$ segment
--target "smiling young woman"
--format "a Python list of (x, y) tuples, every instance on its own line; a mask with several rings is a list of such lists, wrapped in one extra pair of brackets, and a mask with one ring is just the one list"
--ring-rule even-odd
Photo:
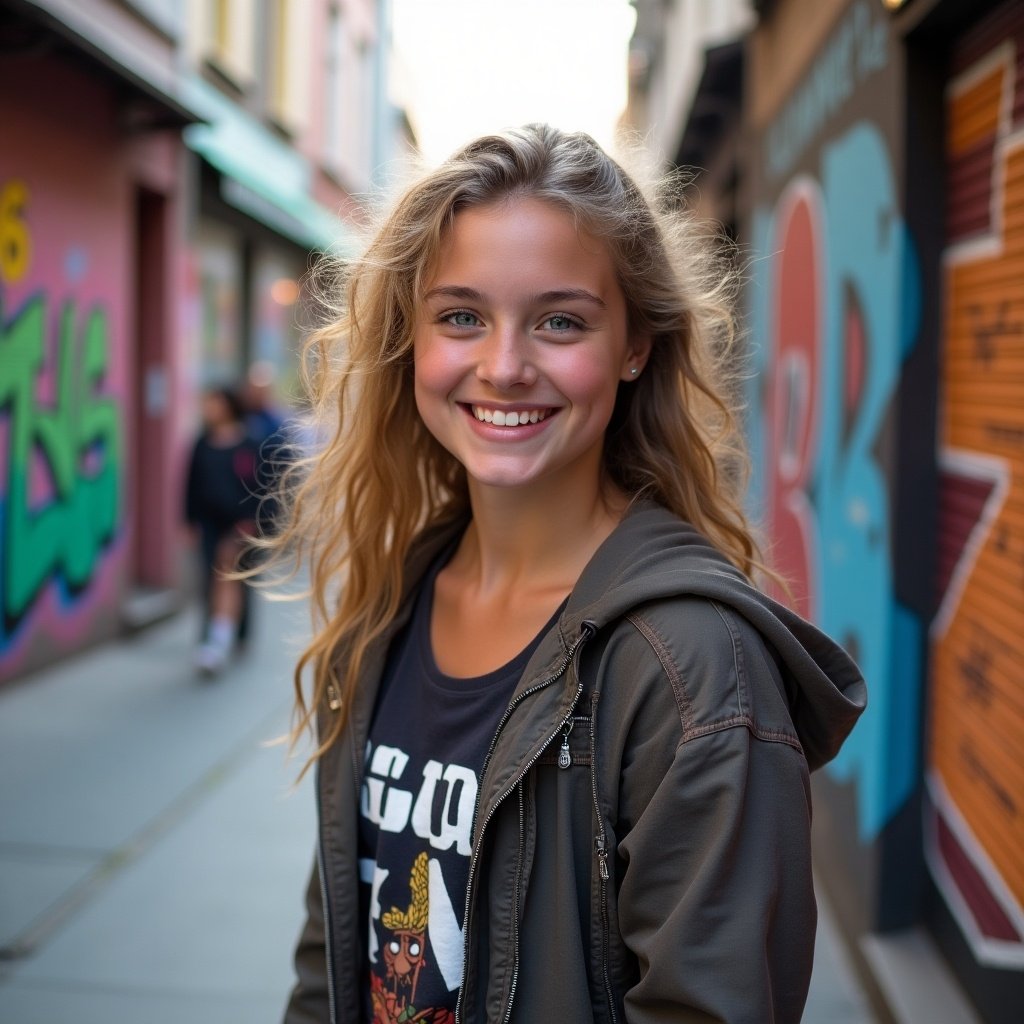
[[(477, 140), (405, 191), (346, 277), (342, 313), (313, 339), (313, 392), (334, 437), (311, 461), (274, 545), (310, 565), (317, 629), (296, 670), (297, 733), (315, 722), (320, 837), (286, 1021), (706, 1021), (799, 1021), (814, 945), (815, 911), (810, 869), (808, 772), (833, 756), (864, 706), (864, 684), (850, 659), (820, 632), (752, 587), (757, 550), (741, 509), (741, 447), (722, 372), (732, 337), (731, 276), (680, 214), (665, 215), (588, 136), (533, 126)], [(301, 685), (306, 667), (314, 669), (311, 695)]]
[[(504, 664), (530, 643), (568, 594), (597, 547), (613, 531), (629, 499), (601, 470), (604, 439), (621, 383), (634, 380), (650, 351), (649, 337), (629, 332), (625, 301), (608, 249), (580, 229), (566, 212), (539, 200), (521, 199), (467, 209), (457, 214), (441, 249), (435, 275), (419, 311), (413, 343), (416, 405), (429, 431), (464, 468), (472, 507), (478, 511), (457, 550), (435, 579), (431, 639), (438, 666), (456, 677), (479, 676)], [(551, 508), (562, 510), (553, 521)]]

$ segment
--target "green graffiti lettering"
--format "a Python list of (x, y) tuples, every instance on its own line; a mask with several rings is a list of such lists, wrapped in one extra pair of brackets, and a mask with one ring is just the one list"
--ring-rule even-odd
[[(3, 503), (3, 533), (0, 539), (0, 585), (5, 635), (18, 625), (49, 581), (61, 578), (72, 593), (82, 590), (92, 578), (101, 555), (116, 532), (120, 514), (120, 491), (123, 453), (120, 414), (115, 399), (101, 394), (110, 355), (106, 315), (97, 308), (88, 313), (80, 335), (76, 337), (76, 310), (70, 302), (62, 307), (59, 318), (52, 404), (44, 404), (39, 397), (39, 380), (45, 366), (46, 307), (43, 297), (30, 299), (7, 325), (0, 307), (0, 415), (8, 418), (7, 480)], [(51, 494), (41, 507), (32, 507), (31, 475), (34, 458), (40, 459), (50, 478)]]

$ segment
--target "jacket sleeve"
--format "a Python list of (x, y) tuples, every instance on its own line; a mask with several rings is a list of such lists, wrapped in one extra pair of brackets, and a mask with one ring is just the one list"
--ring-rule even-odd
[(751, 624), (727, 607), (695, 596), (644, 606), (613, 633), (605, 651), (606, 711), (596, 713), (608, 773), (602, 791), (615, 796), (601, 804), (615, 853), (609, 897), (626, 955), (622, 964), (611, 964), (628, 1024), (796, 1024), (801, 1019), (811, 972), (817, 919), (811, 868), (811, 798), (808, 766), (793, 723), (786, 680), (774, 654)]
[(624, 995), (625, 1017), (632, 1024), (673, 1021), (679, 1024), (795, 1024), (800, 1020), (809, 984), (815, 937), (816, 911), (811, 872), (809, 778), (803, 754), (792, 745), (757, 736), (747, 725), (731, 723), (678, 742), (666, 771), (618, 847), (620, 877), (618, 916), (623, 941), (638, 959), (639, 979)]
[(291, 993), (282, 1024), (328, 1024), (330, 1017), (323, 908), (318, 863), (314, 860), (306, 895), (307, 918), (297, 943), (294, 959), (297, 981)]

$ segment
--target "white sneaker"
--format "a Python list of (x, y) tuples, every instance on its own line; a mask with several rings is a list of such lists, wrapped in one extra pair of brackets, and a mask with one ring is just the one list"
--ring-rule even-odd
[(195, 663), (197, 669), (201, 674), (212, 677), (220, 673), (226, 667), (228, 659), (228, 651), (220, 645), (208, 641), (202, 644), (196, 652)]

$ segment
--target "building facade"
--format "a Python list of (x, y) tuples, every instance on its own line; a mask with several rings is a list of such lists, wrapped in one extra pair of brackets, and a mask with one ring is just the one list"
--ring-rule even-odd
[[(756, 21), (736, 42), (743, 86), (738, 130), (728, 114), (728, 86), (714, 80), (723, 54), (706, 51), (703, 77), (674, 131), (695, 142), (679, 159), (713, 169), (723, 153), (735, 153), (738, 231), (750, 266), (747, 308), (752, 376), (748, 396), (748, 435), (756, 474), (750, 507), (763, 526), (774, 563), (790, 581), (796, 607), (843, 643), (864, 668), (870, 706), (838, 758), (814, 779), (816, 855), (820, 881), (842, 922), (853, 957), (887, 1019), (919, 1020), (928, 999), (942, 1005), (943, 1020), (1016, 1021), (1024, 1001), (1024, 816), (1021, 812), (1024, 691), (1018, 668), (1024, 654), (1024, 518), (1018, 505), (1024, 426), (1024, 9), (1017, 3), (949, 0), (776, 0), (753, 4)], [(712, 216), (727, 223), (729, 191), (711, 174), (707, 188)], [(700, 112), (702, 96), (718, 102), (714, 118)]]
[(241, 0), (189, 0), (185, 94), (204, 119), (184, 132), (185, 142), (196, 158), (192, 167), (197, 196), (196, 216), (191, 226), (187, 286), (195, 386), (238, 382), (254, 362), (271, 371), (282, 399), (295, 390), (295, 375), (301, 339), (301, 286), (315, 253), (347, 250), (360, 206), (352, 195), (367, 196), (373, 186), (380, 109), (385, 100), (377, 94), (383, 55), (377, 5), (370, 0), (324, 0), (303, 4)]
[(190, 557), (182, 528), (182, 479), (203, 386), (240, 382), (255, 362), (276, 382), (281, 402), (292, 397), (302, 330), (303, 279), (318, 252), (346, 252), (402, 121), (387, 97), (387, 5), (373, 0), (78, 0), (4, 0), (0, 13), (0, 304), (0, 684), (173, 610), (188, 596)]
[(738, 233), (742, 134), (744, 38), (756, 20), (749, 0), (727, 0), (712, 4), (697, 0), (666, 3), (662, 0), (635, 0), (637, 19), (629, 56), (629, 102), (621, 122), (628, 133), (644, 140), (644, 151), (655, 169), (668, 166), (684, 169), (695, 177), (688, 198), (695, 213), (719, 223), (733, 239)]
[(183, 224), (187, 211), (181, 129), (197, 116), (182, 98), (175, 57), (181, 28), (174, 20), (172, 3), (111, 4), (86, 1), (78, 5), (6, 4), (2, 13), (3, 55), (0, 59), (0, 114), (6, 143), (0, 149), (0, 214), (3, 236), (0, 265), (0, 493), (0, 680), (9, 679), (120, 631), (127, 597), (135, 588), (174, 588), (180, 580), (171, 539), (178, 533), (177, 485), (164, 467), (176, 464), (182, 428), (178, 385), (186, 371), (178, 344)]
[[(758, 385), (751, 390), (751, 432), (759, 474), (758, 502), (782, 570), (796, 582), (799, 607), (854, 652), (870, 684), (870, 709), (838, 759), (817, 782), (819, 863), (864, 967), (898, 1005), (891, 965), (924, 936), (939, 949), (983, 1019), (1008, 1023), (1024, 1004), (1024, 823), (1019, 804), (1024, 728), (1024, 686), (1013, 668), (1024, 654), (1024, 590), (1017, 579), (1024, 541), (1013, 498), (1022, 465), (1019, 422), (1024, 390), (1018, 367), (1024, 311), (1024, 224), (1018, 212), (1024, 174), (1024, 12), (1015, 4), (912, 3), (790, 3), (765, 4), (748, 48), (749, 237), (753, 252), (770, 256), (755, 270), (750, 307)], [(792, 45), (802, 25), (805, 45)]]

